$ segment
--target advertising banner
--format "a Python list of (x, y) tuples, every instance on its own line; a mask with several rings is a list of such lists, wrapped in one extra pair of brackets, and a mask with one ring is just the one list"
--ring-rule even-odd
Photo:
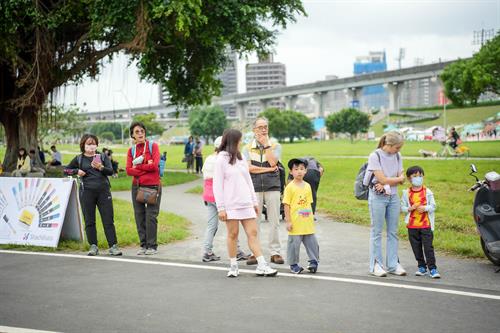
[(81, 241), (83, 236), (76, 182), (73, 178), (36, 178), (0, 177), (0, 244), (12, 244), (57, 247), (60, 239), (72, 239)]

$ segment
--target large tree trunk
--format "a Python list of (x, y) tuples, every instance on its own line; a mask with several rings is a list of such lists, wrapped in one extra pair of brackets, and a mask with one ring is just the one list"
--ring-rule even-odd
[(0, 114), (0, 121), (3, 125), (5, 130), (7, 143), (5, 157), (3, 163), (3, 169), (6, 171), (13, 171), (16, 165), (18, 150), (21, 147), (25, 148), (28, 153), (30, 149), (34, 149), (38, 152), (37, 148), (38, 144), (37, 138), (38, 114), (37, 110), (33, 107), (31, 108), (26, 108), (19, 113), (13, 110), (3, 110)]

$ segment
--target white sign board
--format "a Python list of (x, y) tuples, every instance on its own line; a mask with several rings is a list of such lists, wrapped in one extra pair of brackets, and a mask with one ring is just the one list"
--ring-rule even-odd
[(81, 241), (83, 236), (76, 182), (73, 178), (20, 178), (0, 177), (0, 244), (12, 244), (57, 247), (60, 239), (72, 239)]

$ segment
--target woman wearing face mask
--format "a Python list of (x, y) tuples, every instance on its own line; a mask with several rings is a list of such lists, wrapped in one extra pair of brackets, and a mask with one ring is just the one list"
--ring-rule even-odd
[[(406, 272), (399, 262), (398, 255), (398, 227), (400, 207), (400, 202), (397, 189), (398, 184), (403, 184), (405, 177), (403, 171), (402, 159), (399, 152), (403, 144), (403, 137), (400, 133), (393, 131), (385, 134), (381, 137), (377, 149), (369, 155), (365, 183), (370, 186), (369, 198), (368, 199), (371, 221), (370, 246), (370, 260), (369, 271), (371, 275), (382, 277), (388, 273), (396, 275), (406, 275)], [(384, 263), (382, 253), (382, 233), (384, 222), (387, 226), (387, 245), (386, 266)]]
[(28, 156), (25, 148), (21, 147), (18, 151), (18, 157), (16, 166), (16, 170), (13, 171), (12, 176), (18, 177), (22, 177), (27, 175), (31, 170), (31, 161), (29, 156)]
[[(131, 138), (135, 140), (135, 149), (130, 148), (127, 154), (126, 171), (128, 176), (133, 176), (132, 189), (132, 199), (137, 229), (141, 246), (137, 254), (140, 255), (153, 255), (157, 253), (157, 217), (159, 213), (161, 198), (161, 180), (159, 174), (159, 168), (160, 154), (158, 144), (154, 143), (150, 147), (150, 143), (146, 139), (146, 129), (144, 124), (140, 122), (133, 122), (129, 129)], [(136, 199), (139, 187), (143, 187), (157, 190), (157, 197), (156, 204), (139, 203)]]
[(80, 141), (80, 149), (82, 153), (74, 157), (72, 161), (65, 167), (65, 173), (71, 175), (78, 175), (81, 180), (79, 192), (85, 224), (87, 239), (90, 245), (89, 256), (94, 256), (98, 254), (98, 245), (95, 218), (96, 220), (96, 205), (99, 210), (109, 248), (109, 254), (116, 256), (123, 255), (117, 245), (117, 240), (114, 222), (114, 214), (109, 181), (107, 177), (113, 175), (113, 170), (109, 158), (104, 154), (97, 152), (98, 139), (95, 135), (89, 134), (84, 134)]

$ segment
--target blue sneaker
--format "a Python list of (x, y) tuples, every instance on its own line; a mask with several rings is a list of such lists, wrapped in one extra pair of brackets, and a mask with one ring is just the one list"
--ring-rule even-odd
[(308, 269), (310, 273), (316, 273), (317, 271), (318, 266), (318, 262), (314, 260), (310, 260), (312, 261), (309, 261), (309, 265), (307, 266), (307, 270)]
[(291, 265), (290, 268), (291, 273), (298, 274), (299, 274), (305, 269), (297, 264), (293, 264), (295, 265)]
[(422, 266), (419, 266), (418, 269), (417, 273), (416, 271), (415, 274), (417, 276), (423, 276), (427, 275), (427, 271), (426, 267)]
[(435, 268), (434, 268), (430, 270), (430, 277), (434, 279), (441, 278), (441, 277), (437, 269)]

